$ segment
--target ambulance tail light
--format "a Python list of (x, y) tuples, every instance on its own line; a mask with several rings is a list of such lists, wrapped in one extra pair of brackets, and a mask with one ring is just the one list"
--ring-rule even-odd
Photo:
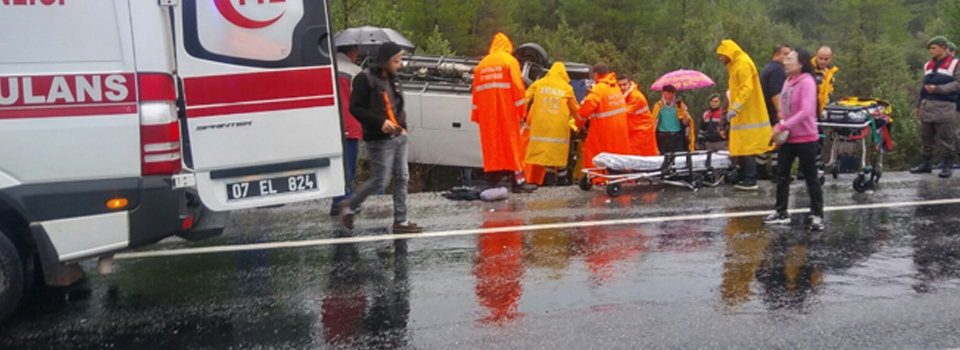
[(164, 175), (172, 175), (181, 172), (181, 148), (179, 124), (176, 103), (176, 90), (172, 76), (168, 74), (156, 73), (139, 73), (138, 78), (141, 142), (141, 163), (143, 176)]

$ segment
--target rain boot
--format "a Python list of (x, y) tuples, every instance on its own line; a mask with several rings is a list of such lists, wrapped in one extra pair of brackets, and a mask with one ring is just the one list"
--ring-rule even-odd
[(932, 173), (933, 169), (930, 163), (932, 157), (928, 156), (923, 156), (921, 163), (917, 166), (909, 170), (911, 174)]
[(953, 160), (951, 156), (945, 156), (944, 158), (943, 165), (939, 174), (939, 177), (945, 179), (952, 177), (952, 169)]

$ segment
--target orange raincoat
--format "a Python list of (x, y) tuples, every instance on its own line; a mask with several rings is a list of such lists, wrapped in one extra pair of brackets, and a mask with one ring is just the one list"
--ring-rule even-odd
[(590, 126), (585, 144), (585, 168), (595, 168), (592, 159), (600, 153), (609, 153), (627, 155), (632, 152), (629, 136), (626, 102), (617, 83), (616, 74), (610, 73), (599, 78), (593, 88), (588, 94), (579, 111), (578, 126), (582, 127), (590, 119)]
[(655, 156), (659, 154), (656, 139), (656, 125), (647, 100), (643, 93), (639, 89), (635, 82), (625, 96), (627, 107), (630, 143), (633, 151), (631, 154), (641, 156)]
[(479, 125), (485, 172), (506, 171), (516, 172), (522, 170), (524, 153), (521, 143), (521, 122), (526, 116), (525, 88), (519, 63), (512, 55), (513, 45), (503, 33), (497, 33), (493, 41), (489, 53), (477, 66), (474, 71), (473, 102), (471, 120)]

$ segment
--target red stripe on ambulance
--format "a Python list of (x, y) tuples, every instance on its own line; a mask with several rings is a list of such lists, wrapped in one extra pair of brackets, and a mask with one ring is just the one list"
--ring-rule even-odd
[(239, 104), (215, 107), (199, 107), (187, 110), (187, 118), (194, 118), (234, 114), (263, 112), (298, 109), (333, 106), (335, 103), (335, 97), (319, 97), (300, 100), (269, 102), (246, 104)]
[[(265, 109), (253, 111), (269, 111), (272, 106), (278, 106), (282, 109), (315, 107), (320, 104), (288, 103), (282, 103), (278, 100), (300, 99), (322, 97), (332, 99), (334, 95), (333, 76), (332, 68), (327, 67), (301, 69), (187, 78), (183, 82), (188, 117), (209, 116), (209, 112), (194, 111), (201, 108), (218, 107), (216, 115), (225, 114), (248, 113), (251, 107), (243, 106), (255, 102)], [(224, 108), (232, 105), (239, 105), (234, 108)]]

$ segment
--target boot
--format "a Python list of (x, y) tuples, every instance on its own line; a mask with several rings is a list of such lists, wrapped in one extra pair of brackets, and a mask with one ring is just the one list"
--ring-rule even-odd
[(953, 162), (952, 157), (945, 157), (943, 163), (944, 163), (939, 174), (939, 177), (945, 179), (952, 177), (952, 169)]
[(908, 170), (913, 174), (932, 173), (933, 168), (930, 163), (932, 157), (928, 156), (923, 156), (921, 163), (917, 166)]
[(535, 192), (535, 191), (540, 187), (534, 184), (530, 184), (524, 183), (526, 184), (515, 184), (510, 191), (516, 194), (527, 194)]

